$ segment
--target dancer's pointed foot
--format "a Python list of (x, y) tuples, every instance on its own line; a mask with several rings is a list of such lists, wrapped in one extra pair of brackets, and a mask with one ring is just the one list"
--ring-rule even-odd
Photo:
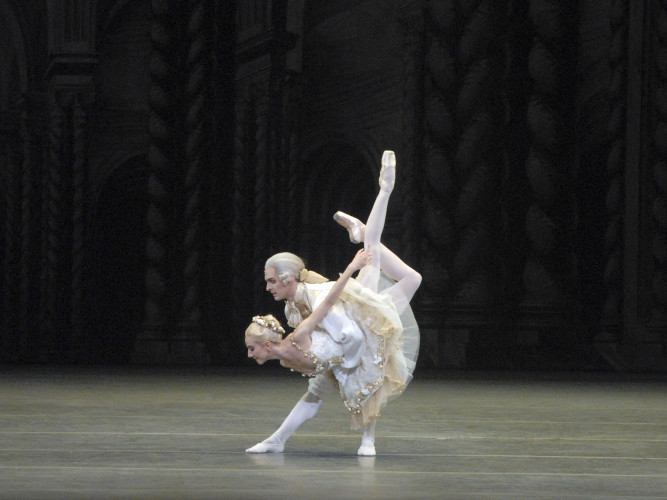
[(338, 210), (333, 217), (336, 222), (348, 230), (350, 241), (353, 243), (360, 243), (364, 241), (365, 225), (358, 219)]
[(381, 165), (381, 170), (379, 179), (379, 183), (382, 191), (389, 193), (391, 193), (393, 189), (395, 181), (396, 163), (395, 155), (393, 151), (388, 150), (383, 153)]
[(246, 453), (254, 454), (267, 453), (282, 453), (284, 449), (284, 445), (279, 443), (273, 444), (272, 443), (260, 442), (250, 448), (245, 450)]
[(362, 440), (362, 442), (357, 454), (360, 456), (376, 456), (376, 452), (375, 447), (373, 442), (369, 442)]

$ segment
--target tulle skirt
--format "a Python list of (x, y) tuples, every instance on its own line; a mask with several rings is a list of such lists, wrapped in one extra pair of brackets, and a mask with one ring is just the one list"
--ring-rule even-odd
[(395, 282), (377, 271), (375, 275), (368, 275), (374, 270), (364, 268), (356, 280), (350, 280), (341, 296), (347, 314), (359, 324), (365, 338), (360, 364), (351, 371), (339, 369), (333, 371), (339, 383), (341, 395), (351, 414), (352, 429), (357, 429), (369, 423), (380, 416), (380, 411), (389, 401), (402, 393), (412, 378), (419, 351), (420, 336), (418, 327), (407, 298), (394, 286)]

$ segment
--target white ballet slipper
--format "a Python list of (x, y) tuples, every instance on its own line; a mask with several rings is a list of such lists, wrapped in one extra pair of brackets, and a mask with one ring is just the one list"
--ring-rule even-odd
[(376, 454), (374, 443), (375, 441), (375, 430), (377, 422), (377, 418), (365, 425), (364, 430), (361, 441), (361, 445), (359, 449), (357, 454), (360, 456), (375, 456)]
[(245, 452), (250, 454), (273, 453), (282, 453), (284, 449), (284, 444), (276, 443), (272, 443), (260, 442), (252, 447), (245, 450)]
[(366, 443), (362, 441), (362, 443), (357, 453), (360, 456), (376, 456), (376, 452), (375, 448), (374, 443)]
[(381, 170), (379, 179), (379, 183), (381, 190), (387, 193), (391, 193), (394, 187), (396, 172), (396, 159), (393, 151), (388, 150), (383, 153), (381, 164)]
[(357, 244), (364, 241), (365, 225), (358, 219), (343, 212), (339, 211), (334, 214), (333, 218), (336, 222), (348, 230), (349, 237), (351, 242)]

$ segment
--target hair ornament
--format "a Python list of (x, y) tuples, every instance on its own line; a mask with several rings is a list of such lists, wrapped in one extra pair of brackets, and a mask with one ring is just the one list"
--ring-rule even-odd
[(267, 328), (276, 333), (280, 335), (284, 335), (285, 331), (278, 321), (274, 320), (267, 320), (261, 316), (255, 316), (254, 316), (251, 321), (265, 328)]

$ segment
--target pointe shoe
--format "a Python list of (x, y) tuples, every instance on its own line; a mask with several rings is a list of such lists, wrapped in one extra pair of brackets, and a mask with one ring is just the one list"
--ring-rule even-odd
[(381, 164), (381, 170), (379, 178), (379, 183), (381, 190), (391, 194), (394, 186), (396, 169), (396, 159), (393, 151), (388, 150), (383, 153)]
[(358, 219), (338, 210), (333, 217), (336, 222), (348, 230), (350, 241), (356, 244), (364, 241), (365, 225)]
[(376, 452), (375, 448), (374, 443), (370, 443), (362, 441), (360, 448), (358, 450), (357, 454), (360, 456), (376, 456)]
[(275, 444), (260, 442), (250, 448), (245, 450), (246, 453), (254, 454), (267, 453), (282, 453), (284, 449), (284, 444)]

